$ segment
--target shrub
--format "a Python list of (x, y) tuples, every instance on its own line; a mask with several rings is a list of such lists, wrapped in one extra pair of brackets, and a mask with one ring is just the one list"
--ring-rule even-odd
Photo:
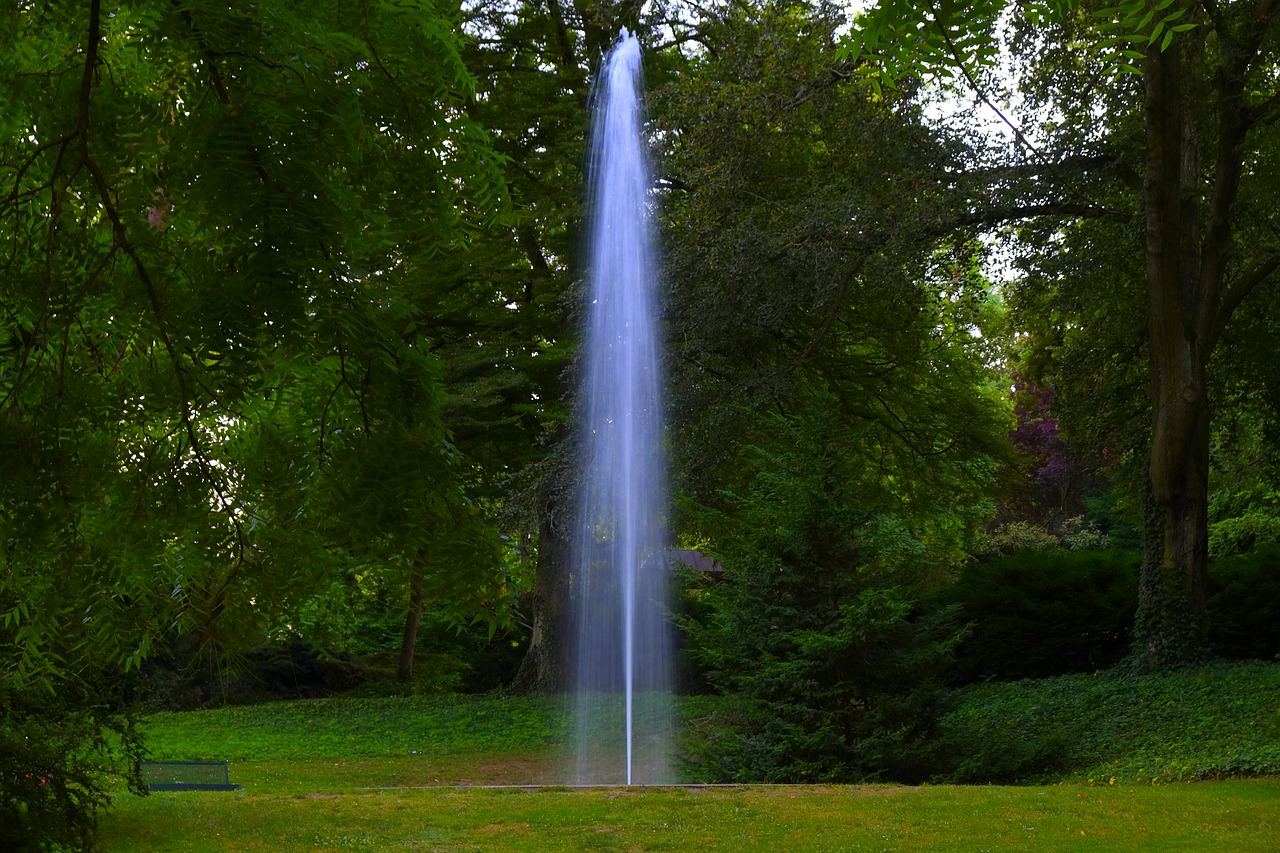
[(939, 591), (925, 605), (926, 609), (958, 605), (961, 619), (972, 626), (968, 637), (957, 647), (953, 677), (958, 684), (985, 679), (1040, 678), (1074, 672), (1090, 672), (1114, 666), (1128, 653), (1137, 598), (1138, 554), (1126, 551), (1057, 551), (1025, 552), (989, 563), (971, 563), (954, 583)]
[[(723, 781), (848, 781), (876, 776), (912, 782), (926, 772), (927, 761), (916, 751), (928, 739), (943, 691), (943, 674), (961, 632), (952, 609), (914, 610), (916, 591), (909, 581), (950, 552), (964, 525), (954, 506), (951, 515), (906, 515), (896, 495), (876, 495), (878, 472), (861, 468), (847, 450), (853, 438), (835, 428), (826, 410), (785, 422), (779, 446), (750, 448), (747, 455), (752, 477), (739, 492), (724, 495), (732, 510), (715, 517), (717, 557), (724, 569), (724, 580), (701, 588), (682, 623), (711, 686), (735, 697), (741, 708), (723, 721), (728, 728), (720, 742), (725, 750), (716, 772)], [(933, 537), (932, 530), (958, 531)]]
[(999, 527), (981, 540), (980, 556), (985, 559), (997, 559), (1026, 552), (1040, 552), (1059, 548), (1060, 542), (1058, 538), (1041, 526), (1025, 521), (1015, 521)]
[(1280, 518), (1273, 510), (1252, 507), (1239, 516), (1226, 518), (1211, 524), (1209, 531), (1209, 552), (1212, 559), (1245, 553), (1259, 546), (1273, 546), (1280, 542)]
[(1221, 663), (1201, 668), (1136, 676), (1119, 670), (1093, 675), (1074, 674), (1050, 679), (973, 685), (956, 691), (939, 724), (937, 781), (966, 783), (1036, 783), (1066, 779), (1106, 784), (1113, 778), (1127, 782), (1177, 781), (1280, 773), (1280, 665), (1250, 663)]
[(911, 602), (897, 589), (869, 589), (842, 607), (838, 618), (820, 630), (798, 630), (756, 635), (754, 649), (739, 649), (741, 667), (734, 674), (713, 666), (712, 677), (729, 693), (729, 700), (716, 703), (712, 697), (694, 697), (694, 703), (708, 702), (709, 715), (693, 722), (694, 735), (686, 739), (684, 759), (695, 778), (707, 781), (792, 782), (845, 781), (878, 778), (915, 783), (929, 776), (934, 762), (928, 746), (945, 693), (940, 675), (959, 635), (949, 612), (922, 618), (911, 618)]
[(1076, 516), (1063, 521), (1060, 536), (1062, 547), (1074, 551), (1098, 551), (1107, 550), (1110, 546), (1110, 539), (1094, 522), (1086, 523), (1083, 516)]
[[(923, 607), (960, 606), (960, 618), (972, 626), (968, 637), (957, 647), (953, 683), (963, 684), (986, 679), (1011, 680), (1098, 671), (1118, 664), (1129, 652), (1137, 595), (1138, 554), (1130, 551), (1026, 552), (992, 562), (969, 564), (956, 581), (933, 594)], [(1280, 656), (1280, 621), (1274, 617), (1280, 598), (1280, 546), (1266, 546), (1247, 553), (1213, 560), (1209, 567), (1209, 598), (1210, 642), (1214, 653), (1224, 658), (1273, 660)]]
[(258, 687), (265, 688), (271, 695), (282, 698), (306, 698), (330, 695), (355, 686), (364, 681), (365, 673), (351, 654), (327, 649), (320, 649), (301, 640), (281, 645), (266, 645), (255, 648), (245, 656), (249, 671), (240, 678), (240, 692), (252, 693)]
[(356, 687), (371, 675), (369, 668), (348, 653), (320, 648), (298, 640), (277, 644), (260, 645), (242, 653), (226, 650), (219, 654), (210, 648), (200, 648), (189, 635), (175, 638), (145, 662), (130, 683), (134, 694), (151, 710), (188, 710), (227, 704), (239, 704), (276, 699), (312, 698), (331, 695)]
[(1280, 658), (1280, 621), (1276, 617), (1277, 607), (1280, 603), (1280, 546), (1268, 545), (1245, 554), (1225, 557), (1211, 563), (1208, 606), (1210, 619), (1210, 640), (1215, 653), (1228, 658), (1274, 660)]
[(120, 706), (112, 687), (64, 679), (54, 693), (21, 690), (0, 681), (0, 848), (11, 853), (91, 848), (99, 814), (109, 803), (107, 777), (111, 772), (126, 777), (133, 792), (143, 792), (135, 767), (142, 750), (132, 716)]

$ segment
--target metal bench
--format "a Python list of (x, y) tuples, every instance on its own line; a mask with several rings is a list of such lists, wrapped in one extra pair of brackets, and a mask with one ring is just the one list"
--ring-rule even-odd
[(141, 776), (149, 791), (223, 791), (240, 789), (241, 785), (230, 783), (228, 763), (224, 761), (141, 761), (139, 765)]

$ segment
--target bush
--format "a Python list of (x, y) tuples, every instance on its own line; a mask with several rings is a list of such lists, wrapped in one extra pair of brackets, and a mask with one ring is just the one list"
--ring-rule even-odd
[(897, 589), (869, 589), (841, 607), (839, 617), (819, 630), (794, 629), (777, 633), (751, 650), (742, 649), (741, 668), (732, 674), (718, 668), (713, 676), (737, 695), (740, 704), (735, 713), (719, 720), (726, 729), (717, 763), (718, 781), (808, 782), (887, 778), (899, 781), (918, 781), (927, 775), (929, 760), (919, 753), (919, 745), (927, 740), (944, 693), (939, 675), (957, 638), (954, 622), (943, 613), (922, 621), (909, 619), (910, 603)]
[(906, 515), (896, 494), (874, 502), (879, 473), (862, 467), (847, 451), (854, 438), (838, 430), (825, 409), (778, 423), (779, 445), (748, 449), (751, 477), (739, 491), (723, 496), (730, 508), (712, 517), (717, 559), (724, 568), (723, 580), (686, 593), (684, 629), (709, 684), (740, 702), (737, 712), (721, 720), (726, 727), (714, 773), (720, 781), (814, 782), (882, 778), (917, 782), (930, 763), (917, 749), (928, 740), (944, 688), (943, 673), (961, 633), (952, 608), (915, 609), (917, 591), (911, 582), (953, 553), (964, 526), (959, 515)]
[(969, 636), (957, 647), (953, 677), (956, 684), (986, 679), (1042, 678), (1074, 672), (1092, 672), (1113, 666), (1128, 654), (1137, 599), (1138, 554), (1126, 551), (1052, 551), (1022, 552), (990, 563), (971, 563), (954, 583), (939, 591), (925, 605), (926, 609), (959, 606), (961, 620), (971, 625)]
[(1067, 779), (1105, 784), (1112, 782), (1164, 782), (1280, 773), (1280, 665), (1248, 663), (1222, 663), (1198, 669), (1135, 676), (1121, 671), (1040, 680), (974, 685), (956, 691), (939, 725), (937, 781), (964, 783), (1038, 783)]
[(1209, 530), (1209, 550), (1211, 559), (1243, 554), (1259, 546), (1274, 546), (1280, 542), (1280, 517), (1271, 509), (1251, 508), (1242, 515), (1225, 519), (1212, 523)]
[(1100, 551), (1107, 550), (1110, 546), (1110, 538), (1099, 527), (1096, 523), (1086, 523), (1083, 516), (1076, 516), (1064, 520), (1061, 527), (1060, 540), (1063, 548), (1074, 551)]
[(327, 649), (320, 649), (303, 641), (294, 641), (286, 644), (259, 646), (246, 654), (245, 658), (248, 670), (240, 679), (239, 689), (234, 692), (252, 693), (257, 689), (265, 689), (273, 696), (281, 698), (311, 698), (331, 695), (356, 686), (365, 680), (365, 672), (351, 654)]
[[(970, 564), (956, 581), (934, 594), (924, 605), (925, 609), (959, 605), (961, 620), (972, 626), (968, 637), (957, 647), (953, 683), (964, 684), (987, 679), (1012, 680), (1099, 671), (1117, 665), (1130, 650), (1137, 595), (1138, 553), (1123, 550), (1074, 552), (1059, 550), (1023, 553), (991, 562)], [(1215, 655), (1234, 660), (1273, 660), (1280, 656), (1280, 621), (1274, 617), (1280, 598), (1280, 546), (1264, 546), (1248, 553), (1214, 560), (1209, 567), (1209, 597), (1210, 643)]]
[(0, 683), (0, 848), (10, 853), (91, 848), (99, 814), (109, 803), (107, 780), (112, 773), (126, 777), (133, 792), (142, 793), (142, 785), (137, 776), (137, 759), (143, 754), (132, 716), (119, 705), (115, 689), (64, 679), (55, 693), (31, 692)]
[(1277, 617), (1277, 609), (1280, 604), (1280, 546), (1268, 545), (1245, 554), (1220, 558), (1210, 565), (1209, 593), (1210, 639), (1214, 653), (1227, 658), (1273, 660), (1280, 658), (1280, 621)]
[(277, 699), (316, 698), (348, 690), (360, 684), (370, 676), (369, 669), (349, 653), (318, 648), (302, 640), (257, 646), (242, 654), (231, 651), (218, 652), (197, 646), (193, 637), (183, 636), (174, 639), (144, 663), (130, 683), (133, 694), (150, 710), (190, 710), (228, 704), (239, 704)]
[(1025, 521), (1014, 521), (1000, 527), (981, 539), (980, 556), (985, 559), (997, 559), (1027, 552), (1041, 552), (1057, 549), (1061, 543), (1058, 538), (1041, 526)]

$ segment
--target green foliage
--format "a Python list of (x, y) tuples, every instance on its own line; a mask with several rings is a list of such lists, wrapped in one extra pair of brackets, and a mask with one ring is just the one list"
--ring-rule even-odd
[(986, 496), (1008, 425), (985, 362), (987, 343), (977, 335), (989, 308), (975, 245), (939, 225), (952, 211), (951, 150), (930, 134), (907, 104), (899, 111), (852, 85), (834, 50), (837, 21), (830, 8), (798, 2), (735, 7), (705, 20), (698, 37), (714, 49), (690, 59), (679, 80), (654, 92), (667, 167), (680, 181), (664, 208), (675, 328), (673, 399), (678, 467), (684, 474), (681, 529), (707, 542), (725, 570), (724, 582), (694, 589), (686, 630), (709, 684), (743, 702), (730, 735), (717, 740), (717, 778), (830, 779), (882, 773), (911, 776), (914, 743), (929, 726), (941, 667), (957, 630), (944, 619), (919, 620), (910, 613), (916, 585), (946, 576), (963, 562), (977, 527), (991, 509)]
[[(1211, 520), (1209, 527), (1209, 551), (1211, 559), (1245, 553), (1255, 547), (1280, 543), (1280, 519), (1274, 498), (1270, 497), (1261, 505), (1250, 502), (1239, 510), (1239, 514)], [(1216, 509), (1218, 515), (1225, 510), (1220, 500), (1215, 507), (1211, 502), (1211, 513)]]
[(1114, 671), (1095, 675), (1073, 675), (1043, 680), (974, 685), (959, 691), (940, 723), (940, 742), (956, 764), (941, 777), (956, 782), (1041, 782), (1064, 778), (1099, 784), (1165, 782), (1280, 773), (1280, 666), (1257, 664), (1220, 664), (1199, 669), (1135, 676)]
[(1280, 518), (1270, 511), (1254, 509), (1244, 515), (1216, 522), (1210, 526), (1210, 557), (1217, 557), (1240, 554), (1260, 545), (1275, 545), (1280, 542)]
[(407, 590), (403, 584), (393, 584), (384, 572), (372, 567), (355, 567), (333, 578), (327, 587), (302, 600), (281, 616), (280, 624), (275, 629), (281, 636), (305, 638), (312, 642), (350, 652), (357, 655), (365, 655), (394, 648), (399, 633), (403, 631), (404, 613), (407, 608)]
[[(357, 9), (342, 3), (93, 2), (86, 4), (20, 4), (0, 17), (0, 176), (0, 521), (0, 673), (6, 686), (3, 711), (18, 729), (43, 697), (77, 689), (77, 672), (108, 682), (140, 665), (157, 647), (180, 645), (215, 672), (262, 638), (277, 617), (351, 559), (362, 559), (403, 580), (415, 560), (460, 619), (489, 618), (502, 581), (494, 533), (471, 507), (442, 412), (444, 371), (429, 334), (430, 311), (450, 282), (439, 273), (438, 260), (501, 219), (506, 202), (499, 157), (466, 111), (474, 85), (460, 54), (457, 5), (373, 0)], [(109, 717), (92, 715), (67, 731), (88, 739)]]
[[(1271, 214), (1254, 200), (1274, 192), (1274, 170), (1253, 167), (1258, 158), (1272, 159), (1276, 32), (1269, 15), (1243, 3), (1222, 9), (1174, 0), (1134, 0), (1097, 9), (1085, 3), (980, 3), (975, 14), (953, 15), (960, 32), (991, 43), (999, 37), (993, 24), (1007, 11), (1019, 50), (1028, 67), (1028, 115), (1053, 117), (1039, 127), (1044, 138), (1031, 144), (1010, 119), (1020, 145), (1005, 167), (1032, 180), (996, 184), (1021, 206), (1030, 197), (1049, 200), (1034, 244), (1035, 265), (1071, 273), (1047, 278), (1056, 292), (1024, 316), (1032, 345), (1059, 361), (1053, 383), (1077, 411), (1075, 419), (1063, 414), (1064, 434), (1120, 464), (1134, 484), (1147, 480), (1154, 500), (1135, 653), (1149, 667), (1176, 666), (1205, 657), (1203, 544), (1171, 545), (1177, 536), (1205, 539), (1203, 504), (1209, 473), (1208, 455), (1193, 451), (1209, 440), (1210, 413), (1225, 411), (1214, 397), (1241, 400), (1251, 395), (1212, 374), (1210, 366), (1236, 372), (1235, 341), (1223, 335), (1242, 302), (1276, 270), (1275, 233), (1265, 225)], [(915, 27), (928, 44), (931, 29), (946, 41), (949, 10), (895, 0), (875, 5), (854, 28), (849, 45), (864, 53)], [(876, 72), (890, 82), (932, 75), (940, 63), (964, 70), (969, 86), (991, 105), (987, 91), (958, 55), (925, 50), (917, 62), (908, 50), (892, 51)], [(1180, 213), (1162, 201), (1173, 196), (1196, 201)], [(1174, 245), (1201, 247), (1180, 259)], [(1034, 167), (1022, 171), (1022, 153), (1031, 153)], [(1266, 126), (1252, 120), (1258, 108), (1267, 112)], [(1182, 411), (1192, 397), (1198, 410), (1192, 417)], [(1083, 442), (1082, 427), (1102, 439)], [(1165, 121), (1177, 113), (1185, 128)], [(1075, 389), (1055, 381), (1074, 377)], [(1197, 283), (1189, 296), (1179, 284)]]
[(15, 853), (89, 848), (93, 842), (100, 811), (109, 803), (109, 773), (125, 779), (131, 791), (142, 792), (135, 765), (143, 750), (133, 714), (120, 705), (119, 686), (74, 679), (65, 679), (56, 694), (34, 695), (29, 691), (16, 690), (11, 683), (0, 681), (0, 788), (0, 846)]
[(1183, 17), (1193, 8), (1189, 4), (1177, 3), (1173, 0), (1130, 0), (1115, 6), (1105, 7), (1094, 12), (1100, 32), (1105, 36), (1099, 44), (1105, 63), (1117, 72), (1140, 73), (1133, 63), (1146, 57), (1144, 51), (1155, 50), (1161, 52), (1168, 50), (1176, 34), (1195, 29), (1196, 23)]
[[(684, 489), (702, 503), (714, 503), (716, 491), (741, 479), (737, 448), (758, 440), (764, 410), (798, 413), (823, 394), (831, 418), (860, 425), (850, 449), (905, 494), (909, 481), (979, 481), (991, 476), (987, 466), (1007, 452), (1004, 400), (988, 367), (995, 354), (983, 333), (991, 320), (992, 304), (980, 270), (981, 247), (951, 225), (965, 201), (955, 186), (960, 150), (928, 131), (914, 104), (873, 99), (852, 84), (834, 51), (838, 19), (830, 7), (786, 2), (728, 8), (700, 23), (699, 39), (713, 48), (688, 60), (678, 79), (651, 93), (665, 169), (674, 177), (663, 210), (671, 327), (677, 331), (670, 360), (674, 450)], [(963, 498), (951, 518), (961, 529), (938, 531), (939, 537), (964, 538), (974, 502)], [(877, 522), (876, 529), (910, 549), (899, 528)]]
[(1005, 2), (947, 3), (924, 5), (904, 0), (883, 0), (856, 19), (856, 25), (842, 50), (851, 62), (861, 62), (860, 71), (877, 94), (897, 84), (904, 77), (913, 76), (924, 67), (945, 78), (971, 72), (972, 68), (994, 61), (998, 55), (998, 44), (992, 33), (1005, 6)]
[(928, 537), (930, 507), (911, 515), (908, 494), (900, 503), (889, 485), (854, 452), (856, 433), (842, 430), (819, 407), (799, 417), (773, 417), (768, 433), (783, 443), (749, 449), (746, 455), (753, 475), (742, 491), (724, 495), (726, 509), (706, 513), (703, 519), (726, 578), (699, 591), (699, 614), (684, 621), (691, 644), (712, 685), (744, 702), (732, 740), (725, 740), (717, 771), (720, 778), (784, 781), (852, 779), (881, 774), (904, 779), (920, 773), (918, 744), (931, 725), (933, 709), (941, 695), (942, 671), (959, 636), (952, 612), (944, 608), (923, 616), (912, 614), (912, 579), (930, 575), (929, 565), (960, 543)]
[(1074, 672), (1095, 672), (1118, 664), (1129, 651), (1137, 593), (1138, 554), (1124, 551), (1027, 550), (989, 562), (969, 564), (955, 581), (932, 596), (927, 607), (959, 607), (961, 620), (972, 625), (969, 634), (957, 648), (953, 677), (962, 683), (990, 679), (1040, 678)]
[(1083, 516), (1075, 516), (1062, 521), (1061, 540), (1063, 547), (1075, 551), (1099, 551), (1106, 550), (1111, 547), (1111, 541), (1109, 536), (1101, 530), (1096, 522), (1086, 522)]
[(750, 650), (755, 659), (737, 660), (717, 649), (711, 666), (742, 665), (732, 677), (714, 668), (712, 678), (729, 683), (743, 704), (739, 712), (720, 721), (732, 728), (719, 738), (713, 773), (721, 781), (837, 781), (868, 778), (917, 779), (927, 772), (928, 759), (920, 744), (930, 730), (941, 697), (940, 674), (959, 635), (948, 613), (930, 619), (909, 619), (911, 605), (897, 589), (869, 589), (841, 607), (837, 619), (814, 630), (774, 629), (771, 639)]
[(1010, 4), (1003, 0), (959, 3), (948, 2), (924, 4), (910, 0), (880, 0), (855, 19), (855, 26), (841, 49), (852, 62), (862, 60), (861, 73), (876, 92), (927, 73), (946, 78), (962, 75), (971, 79), (985, 67), (996, 62), (1000, 54), (998, 23), (1012, 4), (1032, 26), (1061, 25), (1083, 17), (1093, 25), (1095, 38), (1078, 46), (1095, 53), (1111, 75), (1139, 72), (1133, 63), (1144, 58), (1144, 51), (1167, 51), (1177, 34), (1192, 30), (1196, 25), (1184, 17), (1193, 6), (1173, 0), (1135, 0), (1097, 9), (1079, 0), (1047, 0)]
[[(961, 620), (970, 624), (970, 633), (958, 647), (952, 677), (961, 683), (991, 679), (1006, 680), (1047, 677), (1076, 672), (1096, 672), (1119, 664), (1130, 651), (1136, 602), (1139, 555), (1131, 551), (1068, 551), (1060, 550), (1024, 550), (992, 561), (969, 564), (956, 580), (928, 596), (925, 608), (959, 606)], [(1209, 568), (1210, 645), (1215, 654), (1230, 659), (1275, 659), (1280, 652), (1280, 633), (1273, 615), (1280, 596), (1280, 549), (1270, 545), (1242, 555), (1214, 559)]]
[(1049, 551), (1059, 547), (1061, 540), (1041, 526), (1027, 521), (1014, 521), (997, 528), (980, 540), (980, 555), (989, 558), (1005, 557), (1026, 552)]
[(1276, 620), (1276, 609), (1280, 601), (1280, 546), (1270, 544), (1244, 554), (1219, 558), (1210, 565), (1209, 585), (1210, 641), (1214, 653), (1224, 657), (1242, 659), (1280, 660), (1280, 620)]
[(422, 263), (492, 219), (502, 210), (501, 181), (480, 130), (460, 112), (472, 85), (456, 46), (456, 11), (428, 4), (372, 3), (358, 16), (336, 4), (179, 4), (140, 7), (94, 2), (89, 10), (23, 8), (5, 19), (4, 43), (24, 45), (1, 70), (17, 121), (0, 141), (0, 161), (13, 180), (0, 206), (4, 229), (6, 346), (0, 366), (5, 564), (0, 593), (5, 619), (16, 625), (15, 676), (36, 681), (74, 662), (45, 667), (43, 648), (55, 625), (86, 641), (74, 650), (137, 665), (158, 633), (192, 631), (210, 646), (257, 633), (289, 596), (312, 586), (332, 565), (331, 550), (367, 545), (404, 551), (461, 501), (440, 410), (440, 366), (420, 328), (434, 283)]

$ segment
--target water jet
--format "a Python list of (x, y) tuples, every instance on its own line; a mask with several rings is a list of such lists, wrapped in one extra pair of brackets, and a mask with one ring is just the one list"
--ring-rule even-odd
[(589, 295), (579, 411), (581, 429), (578, 508), (571, 554), (572, 570), (576, 752), (573, 782), (597, 784), (652, 784), (672, 781), (669, 752), (672, 638), (666, 615), (667, 563), (665, 555), (666, 464), (662, 446), (662, 387), (650, 170), (643, 135), (641, 52), (638, 40), (624, 29), (602, 66), (594, 95), (588, 182)]

